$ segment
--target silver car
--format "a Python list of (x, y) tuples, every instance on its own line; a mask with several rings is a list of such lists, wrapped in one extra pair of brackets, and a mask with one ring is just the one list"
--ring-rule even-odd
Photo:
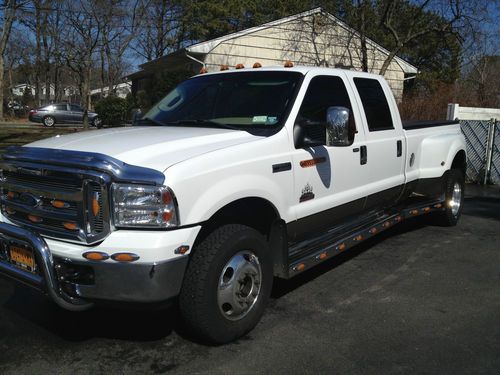
[[(29, 120), (32, 122), (41, 123), (50, 128), (56, 124), (83, 124), (83, 119), (84, 109), (77, 104), (59, 103), (57, 104), (52, 104), (41, 107), (40, 108), (31, 110), (29, 114)], [(98, 128), (102, 127), (102, 122), (96, 113), (88, 111), (89, 124)]]

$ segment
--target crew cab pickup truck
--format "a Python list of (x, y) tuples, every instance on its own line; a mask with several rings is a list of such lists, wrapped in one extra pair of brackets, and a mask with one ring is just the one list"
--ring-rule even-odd
[(440, 225), (455, 226), (460, 216), (464, 197), (465, 143), (457, 122), (402, 124), (390, 87), (382, 77), (361, 72), (311, 67), (273, 67), (233, 70), (201, 74), (181, 83), (132, 126), (53, 137), (24, 146), (8, 148), (1, 161), (0, 274), (42, 290), (62, 308), (78, 311), (106, 301), (154, 306), (165, 301), (176, 300), (187, 327), (202, 339), (216, 343), (227, 343), (249, 332), (259, 322), (270, 294), (274, 277), (291, 278), (409, 218), (426, 214)]

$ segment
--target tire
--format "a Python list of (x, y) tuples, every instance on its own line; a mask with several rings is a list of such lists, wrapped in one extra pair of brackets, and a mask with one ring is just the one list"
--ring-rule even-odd
[(464, 177), (462, 172), (457, 169), (453, 169), (448, 172), (444, 182), (445, 204), (445, 210), (437, 213), (434, 217), (434, 223), (441, 226), (454, 226), (457, 224), (462, 212), (464, 197)]
[(222, 344), (230, 342), (244, 335), (253, 329), (261, 318), (270, 296), (273, 278), (273, 265), (271, 253), (267, 242), (259, 232), (247, 226), (232, 224), (217, 228), (195, 247), (188, 265), (179, 299), (179, 304), (181, 315), (189, 331), (202, 340), (215, 344)]
[(92, 126), (98, 128), (96, 129), (101, 129), (102, 127), (102, 121), (99, 117), (95, 117), (92, 121), (91, 124)]
[(43, 122), (44, 126), (49, 127), (53, 127), (55, 125), (56, 121), (54, 117), (52, 116), (46, 116), (43, 118)]

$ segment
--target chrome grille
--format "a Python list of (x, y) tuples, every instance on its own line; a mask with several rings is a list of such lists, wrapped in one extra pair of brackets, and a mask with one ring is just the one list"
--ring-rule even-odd
[(33, 229), (46, 236), (80, 242), (93, 243), (100, 241), (110, 232), (107, 206), (107, 182), (94, 174), (75, 173), (46, 169), (33, 169), (19, 168), (15, 170), (4, 170), (1, 183), (1, 204), (2, 214), (11, 221)]

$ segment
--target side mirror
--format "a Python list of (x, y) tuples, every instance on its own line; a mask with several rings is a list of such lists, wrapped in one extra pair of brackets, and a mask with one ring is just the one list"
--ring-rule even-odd
[(349, 146), (352, 142), (349, 132), (349, 126), (350, 110), (347, 108), (334, 106), (336, 107), (330, 107), (327, 109), (326, 128), (326, 142), (327, 146)]

